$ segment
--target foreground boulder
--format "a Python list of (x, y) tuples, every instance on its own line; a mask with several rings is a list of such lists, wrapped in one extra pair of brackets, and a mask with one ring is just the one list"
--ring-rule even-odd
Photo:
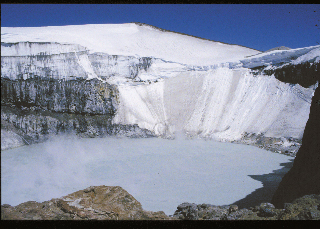
[(144, 211), (140, 203), (130, 194), (119, 186), (93, 186), (84, 190), (78, 191), (63, 197), (40, 203), (33, 201), (26, 202), (14, 207), (7, 204), (1, 206), (1, 219), (18, 220), (145, 220), (170, 219), (163, 211), (158, 212)]
[(276, 192), (275, 193), (271, 202), (277, 207), (282, 208), (285, 203), (291, 203), (294, 199), (311, 194), (320, 194), (320, 140), (320, 88), (318, 87), (315, 92), (312, 101), (309, 118), (306, 125), (302, 141), (302, 145), (298, 152), (291, 169), (283, 178)]

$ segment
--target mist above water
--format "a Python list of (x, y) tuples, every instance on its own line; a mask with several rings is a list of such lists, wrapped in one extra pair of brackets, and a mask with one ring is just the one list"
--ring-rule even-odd
[(262, 187), (262, 183), (251, 178), (247, 175), (257, 175), (270, 173), (274, 170), (281, 168), (280, 163), (290, 162), (291, 157), (266, 151), (252, 146), (203, 140), (199, 139), (188, 140), (180, 136), (174, 140), (155, 138), (101, 138), (80, 139), (68, 136), (63, 136), (47, 142), (4, 151), (1, 152), (1, 204), (9, 204), (14, 206), (30, 200), (40, 202), (60, 197), (91, 186), (105, 185), (110, 186), (120, 186), (126, 190), (140, 202), (144, 210), (155, 211), (163, 211), (167, 214), (173, 214), (179, 204), (186, 202), (201, 204), (206, 203), (218, 205), (230, 204), (243, 198), (255, 190)]

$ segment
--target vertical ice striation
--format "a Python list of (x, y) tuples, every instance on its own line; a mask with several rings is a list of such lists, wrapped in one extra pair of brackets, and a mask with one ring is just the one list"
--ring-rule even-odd
[(298, 85), (292, 85), (280, 82), (272, 76), (259, 75), (255, 76), (251, 74), (249, 69), (240, 69), (218, 68), (204, 72), (191, 71), (182, 73), (177, 76), (156, 83), (133, 86), (125, 86), (119, 87), (119, 107), (114, 119), (114, 123), (129, 124), (135, 124), (161, 135), (170, 135), (177, 131), (183, 131), (191, 135), (195, 135), (222, 140), (238, 140), (245, 132), (252, 133), (261, 133), (271, 137), (288, 137), (301, 138), (308, 116), (311, 99), (314, 89), (310, 88), (306, 89)]
[(50, 55), (67, 53), (74, 52), (80, 52), (87, 51), (85, 47), (75, 44), (66, 44), (54, 42), (23, 42), (9, 43), (1, 42), (1, 56), (25, 56), (46, 55)]
[(164, 89), (164, 81), (156, 83), (148, 85), (150, 86), (144, 85), (131, 86), (125, 85), (119, 86), (119, 96), (120, 104), (118, 107), (118, 112), (114, 119), (114, 123), (133, 124), (138, 124), (140, 128), (148, 129), (155, 132), (155, 134), (160, 135), (164, 134), (166, 132), (167, 122), (164, 99), (163, 97)]
[[(122, 78), (122, 80), (127, 78), (134, 79), (139, 75), (141, 71), (147, 71), (154, 60), (152, 57), (141, 57), (127, 56), (109, 55), (106, 53), (92, 53), (91, 55), (87, 49), (79, 45), (67, 44), (62, 44), (54, 42), (29, 42), (7, 43), (2, 42), (1, 47), (2, 51), (1, 56), (1, 76), (12, 80), (21, 79), (27, 79), (36, 76), (55, 79), (64, 79), (68, 80), (78, 78), (91, 79), (96, 78), (104, 80), (111, 78), (109, 82), (113, 82), (112, 77)], [(161, 60), (156, 61), (161, 63)], [(173, 70), (172, 67), (168, 69)]]

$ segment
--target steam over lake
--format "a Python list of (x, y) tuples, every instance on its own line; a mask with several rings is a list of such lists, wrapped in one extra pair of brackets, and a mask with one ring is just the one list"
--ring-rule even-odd
[(157, 138), (136, 139), (126, 138), (103, 138), (81, 139), (66, 136), (57, 138), (49, 142), (22, 147), (1, 152), (1, 203), (14, 206), (30, 200), (40, 202), (60, 197), (91, 186), (105, 185), (110, 186), (121, 186), (137, 199), (141, 203), (144, 210), (155, 211), (163, 211), (167, 214), (173, 214), (179, 204), (186, 202), (201, 204), (205, 203), (217, 205), (231, 204), (243, 198), (255, 190), (262, 187), (262, 183), (247, 176), (265, 174), (281, 168), (280, 163), (290, 162), (291, 157), (270, 152), (251, 146), (198, 139), (189, 140), (181, 138), (173, 140)]

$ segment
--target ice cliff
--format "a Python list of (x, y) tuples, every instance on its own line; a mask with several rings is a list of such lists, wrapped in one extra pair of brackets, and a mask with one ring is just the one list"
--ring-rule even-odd
[(234, 140), (240, 138), (244, 132), (253, 133), (263, 133), (267, 136), (277, 137), (281, 136), (288, 137), (301, 138), (308, 117), (311, 97), (314, 89), (307, 89), (297, 85), (284, 84), (273, 77), (252, 75), (248, 69), (242, 69), (232, 70), (228, 68), (220, 68), (204, 72), (184, 72), (175, 77), (152, 84), (132, 86), (124, 85), (119, 87), (119, 107), (114, 119), (114, 123), (135, 123), (144, 128), (151, 130), (160, 135), (171, 135), (176, 131), (183, 131), (191, 135), (199, 135), (203, 137), (216, 138), (220, 140)]
[[(1, 101), (2, 105), (26, 109), (63, 113), (89, 115), (108, 115), (112, 120), (112, 125), (135, 125), (158, 136), (172, 137), (179, 132), (183, 132), (192, 137), (196, 136), (233, 142), (251, 134), (258, 134), (273, 138), (290, 138), (301, 139), (308, 116), (312, 97), (317, 84), (313, 79), (307, 85), (290, 82), (290, 76), (278, 77), (279, 72), (286, 72), (285, 68), (308, 62), (316, 74), (320, 58), (320, 46), (286, 50), (272, 50), (265, 53), (244, 47), (206, 40), (163, 30), (143, 24), (131, 23), (119, 25), (90, 25), (32, 28), (1, 28)], [(299, 66), (300, 78), (311, 78), (308, 74), (304, 76)]]

